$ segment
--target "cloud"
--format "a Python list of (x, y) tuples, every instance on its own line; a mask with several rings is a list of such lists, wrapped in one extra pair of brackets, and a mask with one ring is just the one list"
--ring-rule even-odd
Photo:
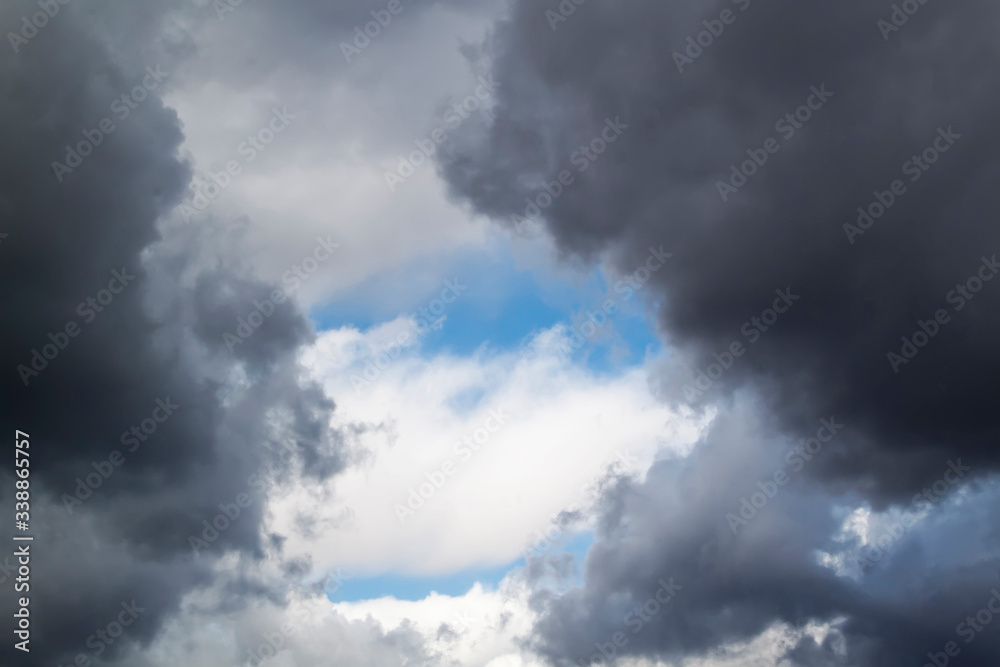
[[(147, 61), (122, 62), (88, 30), (88, 21), (67, 8), (15, 58), (5, 55), (0, 66), (0, 87), (18, 93), (2, 96), (0, 117), (3, 121), (0, 198), (0, 226), (6, 234), (0, 276), (8, 287), (0, 316), (10, 325), (3, 349), (3, 419), (31, 435), (32, 509), (37, 548), (32, 563), (33, 660), (68, 661), (97, 649), (85, 645), (100, 623), (112, 622), (122, 603), (134, 600), (145, 609), (121, 640), (102, 649), (111, 661), (132, 642), (149, 642), (189, 588), (210, 579), (210, 560), (230, 549), (259, 557), (262, 546), (260, 502), (226, 533), (225, 545), (201, 562), (193, 562), (187, 536), (246, 486), (247, 477), (268, 457), (261, 443), (287, 440), (312, 476), (326, 477), (343, 467), (340, 437), (328, 426), (333, 403), (300, 375), (295, 353), (313, 334), (298, 308), (289, 305), (234, 357), (225, 350), (220, 331), (229, 325), (228, 312), (272, 291), (216, 254), (203, 264), (203, 251), (220, 245), (222, 228), (203, 228), (194, 233), (163, 237), (158, 223), (179, 202), (192, 170), (177, 154), (183, 137), (178, 116), (153, 93), (92, 148), (88, 158), (60, 181), (51, 166), (109, 113), (112, 103), (144, 78)], [(83, 506), (69, 513), (62, 499), (117, 448), (122, 450), (130, 427), (148, 417), (157, 398), (167, 398), (179, 408)], [(140, 32), (163, 17), (155, 12), (140, 18), (127, 13), (118, 19), (135, 19)], [(108, 282), (115, 272), (131, 275), (126, 286)], [(12, 664), (14, 649), (7, 643), (0, 652)], [(54, 336), (75, 322), (73, 338)], [(17, 372), (27, 363), (37, 374)]]
[[(219, 217), (251, 216), (253, 220), (232, 251), (259, 276), (276, 282), (318, 235), (336, 232), (337, 240), (354, 251), (344, 253), (302, 288), (301, 300), (311, 306), (341, 295), (388, 270), (485, 245), (484, 220), (470, 224), (468, 216), (450, 204), (430, 159), (394, 193), (386, 185), (385, 176), (439, 124), (450, 106), (474, 92), (484, 66), (475, 50), (455, 46), (480, 40), (499, 10), (496, 2), (404, 2), (406, 8), (362, 54), (347, 64), (338, 44), (353, 39), (355, 27), (373, 20), (370, 11), (383, 11), (387, 3), (374, 1), (336, 8), (312, 1), (300, 0), (277, 7), (243, 5), (220, 23), (210, 5), (181, 14), (194, 55), (176, 64), (175, 83), (164, 97), (184, 120), (187, 138), (181, 149), (201, 176), (224, 172), (227, 162), (237, 160), (243, 170), (198, 218), (200, 224), (212, 224)], [(295, 115), (292, 125), (250, 161), (239, 147), (264, 126), (276, 105)]]
[[(998, 54), (988, 34), (997, 21), (995, 5), (976, 1), (957, 7), (924, 7), (887, 45), (876, 26), (883, 9), (858, 1), (835, 7), (717, 3), (740, 15), (682, 74), (672, 65), (672, 53), (685, 49), (687, 39), (719, 16), (719, 6), (705, 4), (692, 8), (587, 2), (553, 33), (540, 7), (519, 1), (490, 43), (496, 79), (510, 82), (499, 91), (498, 119), (474, 139), (451, 146), (440, 162), (455, 196), (505, 223), (582, 151), (586, 151), (609, 116), (629, 126), (544, 213), (545, 224), (565, 252), (586, 257), (612, 252), (624, 272), (653, 244), (663, 244), (675, 254), (670, 267), (652, 280), (665, 299), (659, 317), (665, 337), (696, 356), (695, 367), (704, 367), (738, 335), (740, 324), (766, 306), (769, 293), (789, 287), (802, 295), (802, 302), (723, 381), (731, 388), (749, 380), (768, 393), (787, 428), (802, 429), (814, 413), (838, 413), (863, 436), (841, 445), (850, 452), (813, 469), (816, 477), (862, 484), (881, 501), (900, 498), (931, 474), (943, 454), (966, 455), (988, 469), (997, 461), (990, 443), (997, 430), (989, 370), (999, 363), (989, 332), (996, 330), (997, 290), (973, 280), (974, 300), (955, 293), (1000, 246), (993, 227), (989, 175), (995, 172), (993, 114), (999, 99), (984, 83)], [(943, 307), (953, 320), (897, 375), (887, 357)], [(852, 244), (843, 229), (879, 196), (895, 205)], [(748, 160), (746, 182), (724, 202), (716, 184), (734, 179), (730, 168)], [(962, 136), (941, 157), (919, 157), (939, 136), (939, 127)], [(824, 85), (827, 98), (818, 112), (805, 106)], [(752, 162), (770, 137), (778, 150)], [(898, 197), (888, 191), (895, 179), (908, 189)]]
[[(496, 667), (541, 667), (540, 659), (519, 646), (531, 626), (532, 615), (527, 605), (528, 589), (517, 576), (505, 579), (496, 590), (487, 590), (477, 585), (461, 596), (430, 595), (426, 599), (413, 602), (385, 598), (355, 603), (335, 603), (305, 591), (294, 592), (282, 601), (260, 600), (244, 608), (226, 610), (219, 607), (226, 590), (220, 586), (190, 594), (179, 614), (167, 624), (161, 636), (145, 650), (128, 656), (128, 664), (146, 667), (187, 664), (197, 667), (222, 664), (253, 664), (260, 659), (291, 667), (319, 667), (333, 660), (345, 664), (368, 664), (388, 667), (410, 664), (438, 665), (481, 664)], [(269, 575), (260, 570), (253, 574), (267, 580)]]
[[(740, 0), (670, 6), (647, 3), (413, 2), (350, 60), (341, 45), (388, 5), (383, 0), (337, 5), (299, 0), (272, 7), (244, 3), (220, 17), (210, 1), (64, 4), (39, 32), (0, 59), (0, 218), (5, 422), (31, 434), (32, 576), (32, 662), (68, 663), (83, 655), (118, 665), (235, 664), (273, 642), (277, 663), (558, 665), (596, 662), (613, 649), (622, 665), (911, 665), (958, 646), (962, 660), (988, 665), (1000, 654), (988, 605), (998, 589), (994, 372), (998, 365), (992, 185), (996, 175), (995, 6), (982, 0), (922, 7), (910, 16), (855, 0), (833, 7)], [(372, 311), (408, 310), (451, 273), (456, 256), (497, 243), (486, 217), (519, 231), (518, 215), (546, 226), (540, 249), (526, 233), (516, 241), (520, 261), (535, 266), (551, 246), (565, 267), (611, 266), (611, 279), (637, 271), (654, 247), (671, 259), (642, 283), (665, 348), (636, 367), (596, 372), (565, 357), (566, 328), (539, 329), (513, 350), (427, 354), (418, 322), (406, 316), (363, 331), (349, 325), (316, 334), (304, 310), (416, 266)], [(322, 598), (336, 572), (433, 576), (511, 564), (553, 526), (557, 544), (531, 556), (497, 588), (407, 602), (390, 598), (333, 604)], [(420, 169), (391, 192), (384, 179), (484, 76), (499, 82), (488, 111), (465, 119)], [(292, 298), (261, 309), (321, 237), (340, 247)], [(225, 169), (230, 181), (197, 216), (178, 208)], [(124, 609), (142, 609), (120, 639), (93, 641)], [(594, 540), (580, 569), (559, 541), (582, 532)], [(251, 336), (234, 346), (225, 339), (255, 310), (267, 311)], [(38, 3), (16, 0), (2, 14), (15, 30)], [(143, 430), (158, 399), (177, 406), (169, 418)], [(136, 107), (103, 128), (124, 94)], [(664, 580), (681, 585), (668, 604), (655, 597)], [(290, 122), (279, 135), (268, 123), (286, 106)], [(93, 491), (82, 505), (67, 502), (84, 485)], [(117, 462), (137, 429), (146, 439)], [(251, 133), (268, 148), (240, 152)], [(792, 293), (795, 307), (782, 311), (774, 296)], [(143, 77), (165, 71), (154, 89)]]
[[(857, 493), (831, 494), (789, 471), (818, 463), (833, 452), (821, 450), (813, 460), (795, 466), (797, 441), (783, 438), (775, 442), (772, 425), (761, 419), (761, 403), (743, 392), (732, 409), (720, 412), (686, 459), (658, 461), (641, 481), (622, 481), (601, 499), (596, 540), (586, 556), (583, 585), (564, 590), (545, 585), (536, 586), (532, 607), (539, 615), (531, 646), (555, 664), (599, 663), (616, 632), (623, 632), (627, 642), (613, 651), (628, 657), (712, 663), (730, 647), (762, 642), (777, 627), (821, 627), (833, 633), (820, 640), (801, 635), (771, 652), (796, 664), (916, 665), (929, 652), (956, 640), (966, 654), (984, 659), (999, 649), (994, 640), (980, 637), (970, 646), (957, 639), (956, 627), (971, 611), (981, 608), (996, 585), (995, 520), (984, 513), (997, 485), (959, 485), (951, 501), (921, 508), (928, 514), (874, 567), (861, 571), (858, 565), (866, 552), (847, 520), (862, 503)], [(639, 607), (652, 597), (665, 579), (683, 587), (668, 605)], [(784, 485), (768, 486), (776, 470), (787, 470), (793, 479)], [(729, 514), (750, 517), (745, 523), (731, 523)], [(745, 498), (757, 510), (741, 510)], [(926, 583), (916, 590), (911, 584), (915, 579)]]
[[(1000, 363), (993, 341), (1000, 325), (990, 263), (999, 246), (990, 180), (997, 172), (996, 91), (986, 84), (998, 56), (991, 34), (999, 21), (995, 4), (925, 5), (886, 40), (882, 22), (893, 10), (858, 2), (825, 6), (739, 1), (684, 6), (588, 2), (552, 26), (543, 6), (517, 1), (486, 44), (496, 79), (510, 82), (499, 91), (497, 118), (444, 151), (439, 162), (455, 199), (506, 225), (578, 158), (573, 183), (538, 214), (563, 255), (592, 262), (609, 258), (625, 273), (654, 245), (663, 244), (674, 256), (651, 280), (660, 333), (669, 346), (653, 382), (657, 395), (674, 405), (712, 406), (720, 410), (710, 433), (681, 465), (656, 464), (643, 483), (621, 485), (600, 504), (603, 530), (588, 554), (585, 585), (579, 590), (538, 595), (537, 648), (557, 665), (587, 658), (621, 626), (628, 606), (647, 600), (661, 575), (692, 581), (682, 597), (622, 650), (637, 658), (702, 658), (733, 642), (753, 641), (775, 623), (836, 622), (840, 640), (802, 640), (786, 657), (795, 664), (917, 665), (952, 639), (966, 610), (979, 609), (995, 582), (994, 521), (973, 508), (935, 512), (946, 525), (969, 527), (972, 554), (991, 553), (980, 559), (915, 557), (940, 535), (929, 524), (915, 529), (889, 573), (880, 568), (856, 580), (839, 567), (852, 556), (839, 525), (857, 507), (898, 513), (954, 460), (974, 468), (962, 486), (993, 485), (997, 465), (994, 375)], [(786, 487), (715, 557), (712, 545), (729, 531), (724, 517), (772, 476), (789, 442), (815, 433), (817, 419), (831, 417), (848, 426)], [(766, 314), (776, 290), (791, 290), (802, 299), (780, 317)], [(979, 638), (964, 650), (966, 659), (995, 660), (999, 647)], [(609, 117), (627, 127), (614, 143), (596, 140)], [(744, 343), (745, 353), (713, 370), (735, 340)], [(701, 371), (709, 380), (706, 394), (683, 391)], [(906, 577), (929, 582), (920, 591), (901, 589)]]
[[(540, 331), (515, 350), (500, 353), (483, 350), (468, 359), (442, 354), (427, 358), (419, 353), (419, 335), (412, 319), (402, 318), (365, 332), (347, 328), (325, 331), (302, 359), (351, 420), (371, 426), (355, 444), (366, 451), (364, 462), (319, 489), (292, 484), (271, 507), (273, 527), (295, 526), (303, 515), (309, 517), (310, 531), (288, 533), (287, 554), (311, 554), (317, 567), (341, 566), (351, 571), (441, 574), (475, 567), (504, 565), (519, 558), (534, 531), (543, 531), (565, 509), (586, 510), (594, 495), (585, 489), (614, 465), (617, 474), (641, 476), (656, 457), (684, 456), (706, 420), (692, 414), (672, 411), (649, 395), (645, 370), (640, 366), (609, 377), (577, 367), (562, 351), (569, 341), (564, 327)], [(356, 382), (376, 360), (383, 369), (369, 381)], [(385, 349), (397, 349), (396, 357), (380, 356)], [(404, 333), (410, 335), (401, 347), (395, 343)]]

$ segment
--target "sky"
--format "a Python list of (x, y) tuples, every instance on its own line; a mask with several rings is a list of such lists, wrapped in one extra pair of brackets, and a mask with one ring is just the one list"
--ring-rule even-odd
[(906, 667), (996, 664), (1000, 655), (1000, 491), (996, 376), (1000, 368), (1000, 237), (995, 182), (1000, 172), (997, 5), (986, 0), (816, 3), (704, 0), (677, 5), (635, 0), (355, 0), (351, 2), (215, 0), (8, 0), (0, 9), (0, 355), (0, 413), (14, 440), (0, 472), (0, 504), (14, 515), (0, 556), (1, 666), (190, 667), (570, 667)]

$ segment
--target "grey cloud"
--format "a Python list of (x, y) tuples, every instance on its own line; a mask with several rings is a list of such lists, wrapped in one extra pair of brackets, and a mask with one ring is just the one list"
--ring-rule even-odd
[[(720, 455), (695, 457), (705, 470), (679, 474), (660, 464), (639, 488), (626, 484), (604, 499), (602, 539), (588, 553), (586, 586), (562, 595), (539, 594), (538, 645), (556, 662), (585, 659), (619, 627), (625, 602), (645, 600), (663, 574), (694, 583), (627, 648), (637, 654), (672, 656), (703, 653), (758, 634), (772, 622), (844, 616), (848, 655), (804, 641), (791, 656), (799, 664), (918, 665), (990, 585), (996, 544), (978, 564), (952, 562), (941, 570), (919, 559), (853, 584), (816, 564), (812, 550), (831, 546), (833, 505), (871, 501), (876, 508), (907, 502), (952, 457), (962, 457), (985, 479), (995, 470), (997, 334), (1000, 293), (990, 282), (959, 311), (948, 295), (1000, 248), (990, 181), (998, 171), (995, 85), (997, 8), (990, 3), (927, 4), (886, 42), (877, 25), (893, 8), (859, 1), (836, 4), (702, 2), (694, 6), (589, 1), (553, 31), (537, 3), (515, 2), (510, 20), (498, 25), (492, 44), (495, 77), (503, 81), (496, 122), (442, 156), (441, 167), (455, 196), (507, 225), (565, 168), (577, 179), (541, 210), (543, 221), (566, 257), (610, 257), (629, 272), (652, 244), (674, 253), (669, 266), (650, 279), (662, 302), (656, 314), (663, 337), (678, 349), (653, 383), (665, 400), (684, 402), (682, 385), (738, 340), (748, 347), (697, 404), (715, 403), (726, 413), (743, 390), (759, 396), (758, 411), (777, 418), (759, 434), (716, 431), (704, 446), (724, 449), (748, 469), (734, 472)], [(787, 496), (706, 564), (704, 548), (737, 487), (759, 466), (745, 462), (743, 450), (771, 457), (782, 433), (804, 434), (819, 416), (835, 415), (851, 428), (802, 474), (827, 485)], [(942, 307), (952, 318), (897, 374), (886, 358)], [(775, 290), (790, 287), (802, 300), (750, 344), (740, 325), (767, 308)], [(680, 73), (673, 55), (726, 8), (735, 19)], [(896, 179), (906, 184), (884, 216), (852, 240), (844, 228)], [(904, 164), (950, 127), (962, 137), (913, 182)], [(723, 199), (718, 184), (771, 137), (779, 148), (767, 160)], [(582, 171), (570, 166), (611, 117), (630, 126)], [(777, 125), (823, 84), (833, 95), (796, 128)], [(980, 552), (996, 521), (977, 512), (974, 525)], [(979, 639), (969, 652), (995, 661), (1000, 646)], [(899, 580), (925, 577), (923, 589), (900, 595)], [(752, 540), (768, 529), (768, 541)]]
[[(756, 637), (777, 622), (799, 627), (809, 622), (834, 623), (836, 631), (819, 647), (806, 637), (786, 656), (795, 664), (910, 665), (955, 640), (965, 656), (996, 657), (1000, 644), (984, 632), (969, 646), (954, 630), (970, 611), (981, 608), (997, 584), (996, 521), (987, 514), (997, 488), (977, 490), (974, 502), (934, 509), (928, 522), (906, 538), (890, 561), (855, 580), (818, 563), (818, 551), (847, 556), (850, 565), (861, 553), (838, 539), (839, 522), (831, 508), (855, 506), (858, 494), (829, 495), (812, 487), (804, 473), (832, 452), (823, 450), (796, 472), (783, 455), (799, 442), (782, 440), (776, 453), (772, 425), (754, 415), (761, 406), (742, 395), (733, 409), (720, 416), (689, 459), (658, 462), (642, 484), (623, 480), (606, 494), (600, 507), (598, 538), (585, 559), (585, 585), (565, 592), (551, 591), (536, 580), (533, 605), (541, 615), (531, 644), (556, 665), (594, 664), (617, 631), (625, 634), (626, 644), (614, 650), (620, 655), (655, 657), (666, 660), (713, 655), (716, 651)], [(792, 480), (771, 490), (767, 501), (746, 524), (730, 524), (727, 514), (740, 515), (741, 499), (750, 497), (779, 470), (785, 470)], [(636, 613), (636, 608), (654, 597), (664, 580), (682, 587), (668, 604)]]
[[(992, 371), (999, 363), (991, 336), (999, 292), (989, 283), (961, 313), (946, 297), (1000, 247), (988, 181), (997, 169), (993, 123), (999, 97), (988, 83), (998, 54), (990, 34), (998, 21), (994, 4), (927, 5), (887, 44), (875, 23), (891, 10), (859, 2), (828, 6), (752, 3), (741, 13), (733, 3), (702, 3), (697, 13), (662, 5), (588, 2), (553, 32), (536, 4), (520, 2), (495, 35), (495, 76), (509, 83), (500, 90), (496, 124), (443, 157), (442, 166), (454, 194), (507, 224), (564, 168), (577, 178), (541, 215), (563, 252), (588, 257), (610, 251), (625, 272), (653, 245), (663, 244), (675, 257), (651, 281), (665, 298), (658, 316), (666, 337), (695, 356), (695, 367), (704, 367), (740, 333), (740, 324), (765, 307), (773, 290), (790, 286), (802, 295), (801, 305), (782, 319), (726, 377), (723, 386), (751, 381), (766, 389), (789, 428), (800, 428), (810, 412), (837, 413), (854, 424), (866, 442), (814, 474), (827, 479), (865, 479), (871, 493), (884, 499), (902, 496), (926, 477), (943, 453), (965, 454), (986, 468), (995, 465)], [(727, 6), (740, 15), (681, 75), (671, 54)], [(895, 374), (886, 357), (941, 307), (954, 317), (919, 355)], [(884, 216), (851, 245), (843, 229), (896, 178), (908, 188)], [(770, 137), (781, 147), (726, 203), (716, 185)], [(963, 137), (914, 183), (900, 167), (950, 126)], [(571, 166), (573, 153), (600, 135), (605, 119), (618, 117), (630, 127), (581, 173)], [(813, 85), (834, 93), (803, 127), (775, 130), (776, 122), (805, 103)]]
[[(271, 289), (246, 276), (222, 255), (205, 257), (205, 248), (224, 245), (223, 228), (163, 238), (158, 223), (179, 202), (191, 171), (177, 154), (183, 137), (178, 116), (152, 93), (60, 183), (50, 165), (109, 114), (110, 103), (142, 78), (146, 62), (125, 59), (100, 42), (88, 17), (69, 11), (54, 18), (22, 53), (0, 55), (0, 122), (0, 229), (9, 235), (0, 248), (0, 278), (7, 287), (0, 313), (5, 329), (1, 368), (4, 421), (31, 434), (33, 520), (38, 541), (32, 570), (33, 665), (73, 660), (99, 625), (108, 623), (123, 600), (136, 599), (146, 610), (122, 640), (108, 647), (103, 657), (112, 661), (133, 642), (149, 643), (192, 587), (211, 580), (211, 560), (233, 548), (252, 558), (263, 554), (260, 531), (264, 495), (259, 494), (201, 559), (194, 559), (187, 538), (219, 512), (219, 505), (248, 490), (248, 478), (272, 458), (264, 443), (288, 442), (295, 452), (292, 464), (321, 479), (343, 468), (340, 437), (327, 426), (333, 402), (300, 377), (294, 353), (313, 336), (302, 314), (286, 304), (236, 355), (223, 348), (221, 330), (234, 324), (229, 317)], [(115, 448), (123, 449), (121, 434), (149, 415), (155, 399), (169, 396), (180, 408), (81, 506), (68, 515), (61, 498)], [(81, 329), (26, 385), (17, 370), (71, 321)], [(82, 314), (77, 305), (107, 286), (111, 272), (123, 268), (136, 277), (98, 313)], [(163, 30), (160, 14), (149, 4), (113, 19), (147, 34)], [(15, 652), (8, 641), (0, 651), (0, 661), (13, 664)], [(33, 2), (13, 4), (3, 17), (29, 10)]]

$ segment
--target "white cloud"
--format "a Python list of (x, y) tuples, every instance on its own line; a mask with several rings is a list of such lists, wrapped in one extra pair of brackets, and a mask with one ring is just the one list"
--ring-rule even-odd
[(352, 620), (376, 619), (387, 630), (410, 626), (424, 637), (426, 650), (444, 658), (443, 664), (525, 667), (544, 664), (518, 648), (520, 643), (529, 636), (535, 616), (527, 603), (529, 591), (517, 577), (507, 577), (496, 591), (485, 590), (479, 583), (462, 596), (431, 595), (421, 601), (401, 601), (390, 598), (334, 605), (335, 609), (346, 618)]
[(287, 607), (259, 599), (241, 608), (222, 611), (217, 606), (229, 594), (222, 584), (188, 595), (179, 614), (170, 621), (149, 650), (129, 657), (127, 664), (139, 667), (245, 665), (265, 667), (321, 667), (332, 664), (357, 666), (452, 665), (480, 665), (492, 667), (541, 667), (546, 663), (519, 647), (529, 634), (535, 617), (528, 604), (529, 591), (518, 576), (507, 578), (497, 590), (486, 590), (477, 585), (462, 596), (432, 595), (423, 600), (412, 602), (386, 598), (361, 602), (334, 604), (324, 598), (300, 594), (292, 595)]
[[(517, 573), (506, 577), (495, 591), (476, 585), (462, 596), (431, 595), (420, 601), (402, 601), (390, 598), (334, 604), (324, 598), (294, 594), (286, 607), (259, 600), (242, 609), (221, 613), (216, 607), (226, 588), (220, 585), (188, 595), (181, 611), (145, 653), (128, 661), (138, 667), (163, 667), (181, 664), (197, 667), (244, 663), (256, 667), (320, 667), (331, 664), (383, 667), (419, 664), (434, 667), (475, 665), (485, 667), (545, 667), (552, 664), (526, 648), (536, 617), (528, 602), (531, 590)], [(782, 655), (806, 635), (820, 643), (833, 634), (834, 650), (842, 653), (843, 641), (837, 628), (843, 619), (824, 624), (811, 623), (797, 628), (778, 622), (748, 641), (731, 643), (704, 656), (673, 663), (630, 657), (619, 658), (614, 664), (619, 667), (723, 667), (751, 664), (763, 667), (786, 667)]]
[[(543, 530), (561, 510), (588, 503), (581, 490), (624, 456), (632, 462), (622, 473), (642, 476), (657, 455), (685, 455), (705, 425), (692, 417), (675, 413), (649, 395), (645, 368), (632, 368), (608, 377), (575, 365), (559, 348), (565, 337), (561, 327), (541, 332), (521, 350), (500, 353), (480, 352), (467, 359), (444, 355), (424, 359), (416, 346), (407, 347), (367, 386), (355, 391), (350, 378), (361, 374), (369, 355), (404, 330), (415, 335), (414, 322), (404, 318), (367, 332), (347, 328), (324, 332), (303, 361), (338, 402), (337, 425), (361, 422), (381, 426), (358, 437), (372, 455), (368, 460), (318, 488), (301, 479), (276, 490), (270, 506), (269, 528), (288, 536), (285, 548), (288, 556), (309, 555), (319, 570), (341, 567), (352, 573), (439, 574), (508, 563), (518, 558), (532, 531)], [(401, 522), (397, 506), (406, 506), (412, 490), (430, 496)], [(486, 432), (491, 412), (504, 420), (494, 434)], [(296, 529), (298, 517), (308, 519), (309, 531)], [(348, 507), (353, 520), (343, 523)]]

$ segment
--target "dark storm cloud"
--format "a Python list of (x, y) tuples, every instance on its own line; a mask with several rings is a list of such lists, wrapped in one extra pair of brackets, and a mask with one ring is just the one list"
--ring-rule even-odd
[[(773, 622), (846, 619), (840, 627), (847, 646), (805, 639), (788, 655), (795, 665), (920, 665), (955, 637), (957, 623), (983, 605), (996, 581), (996, 524), (983, 497), (960, 514), (966, 534), (933, 534), (969, 557), (944, 559), (916, 542), (857, 583), (817, 564), (815, 550), (837, 551), (831, 505), (903, 503), (940, 475), (947, 461), (960, 459), (985, 478), (998, 464), (995, 375), (1000, 367), (1000, 286), (990, 276), (1000, 249), (994, 181), (998, 175), (997, 5), (991, 2), (904, 3), (913, 13), (897, 31), (885, 28), (893, 3), (702, 2), (695, 7), (649, 2), (614, 3), (589, 0), (559, 22), (544, 14), (558, 3), (516, 2), (510, 21), (499, 24), (491, 41), (496, 79), (506, 82), (498, 97), (496, 122), (450, 147), (440, 164), (454, 194), (510, 226), (535, 207), (563, 253), (590, 259), (607, 253), (623, 271), (632, 271), (652, 245), (674, 253), (669, 266), (650, 279), (663, 298), (657, 314), (663, 336), (679, 349), (655, 383), (662, 397), (701, 405), (721, 401), (724, 412), (740, 386), (760, 397), (756, 410), (776, 416), (759, 434), (715, 427), (688, 470), (660, 463), (642, 486), (624, 485), (603, 500), (601, 538), (588, 554), (586, 586), (562, 595), (537, 593), (537, 646), (556, 663), (576, 664), (624, 629), (628, 653), (675, 657), (708, 653), (733, 641), (755, 638)], [(786, 492), (737, 537), (722, 518), (740, 504), (736, 490), (766, 476), (758, 461), (745, 459), (747, 449), (769, 461), (782, 432), (804, 436), (816, 419), (832, 415), (849, 426)], [(661, 576), (686, 587), (634, 636), (622, 616), (655, 593)], [(985, 631), (961, 655), (972, 664), (995, 663), (1000, 647)], [(782, 315), (768, 314), (778, 289), (800, 297)], [(724, 373), (710, 367), (735, 341), (744, 346)], [(856, 230), (859, 206), (878, 215), (876, 203), (888, 210)], [(902, 347), (922, 330), (935, 334), (919, 348)], [(609, 122), (626, 126), (614, 141), (602, 135)], [(709, 370), (698, 394), (683, 389)], [(742, 179), (732, 172), (754, 157)], [(558, 188), (563, 169), (574, 182)], [(808, 478), (828, 482), (809, 491)]]
[[(995, 2), (926, 3), (886, 42), (877, 22), (893, 13), (890, 3), (741, 3), (701, 3), (698, 12), (659, 3), (588, 2), (552, 30), (538, 3), (518, 2), (511, 21), (498, 26), (494, 40), (496, 78), (508, 83), (499, 92), (498, 119), (485, 135), (446, 156), (442, 167), (455, 193), (507, 223), (568, 169), (576, 179), (550, 203), (542, 197), (542, 216), (561, 249), (586, 256), (610, 249), (623, 270), (630, 270), (653, 244), (675, 253), (669, 268), (651, 279), (667, 298), (659, 316), (666, 337), (697, 354), (693, 368), (704, 368), (739, 335), (741, 324), (766, 309), (775, 290), (790, 287), (802, 299), (734, 365), (720, 385), (733, 386), (749, 379), (765, 386), (788, 426), (797, 430), (812, 413), (835, 413), (855, 426), (858, 437), (842, 444), (846, 454), (813, 473), (867, 484), (873, 496), (896, 499), (926, 479), (943, 455), (964, 455), (985, 470), (997, 464), (995, 392), (1000, 285), (989, 281), (970, 302), (955, 291), (1000, 250), (993, 182), (999, 171), (995, 123), (1000, 95), (994, 85), (997, 55)], [(730, 23), (680, 74), (673, 55), (728, 8)], [(950, 318), (912, 360), (891, 365), (889, 357), (942, 308)], [(734, 166), (762, 153), (767, 161), (741, 187), (719, 190)], [(845, 231), (877, 197), (896, 200), (861, 236)], [(617, 139), (592, 160), (582, 151), (616, 118), (628, 126)], [(904, 164), (935, 143), (947, 149), (933, 165)], [(806, 123), (784, 118), (808, 103)], [(898, 178), (906, 192), (892, 195), (891, 184)]]
[[(998, 584), (997, 523), (989, 509), (996, 499), (996, 484), (978, 493), (972, 502), (934, 510), (925, 525), (902, 538), (892, 556), (859, 579), (840, 576), (818, 563), (817, 552), (845, 555), (849, 571), (861, 553), (852, 544), (834, 538), (841, 522), (830, 513), (831, 505), (855, 506), (857, 495), (831, 496), (811, 488), (806, 471), (832, 452), (829, 447), (852, 430), (846, 426), (810, 460), (785, 455), (803, 440), (774, 440), (774, 425), (760, 421), (761, 405), (738, 398), (736, 407), (714, 422), (690, 458), (657, 463), (642, 483), (622, 481), (604, 497), (599, 516), (598, 540), (589, 551), (585, 566), (586, 586), (558, 595), (539, 588), (531, 601), (541, 614), (532, 643), (556, 665), (605, 663), (603, 654), (657, 657), (667, 660), (708, 655), (735, 642), (752, 640), (777, 621), (800, 628), (811, 622), (834, 623), (837, 630), (819, 646), (807, 636), (787, 654), (793, 665), (920, 666), (928, 651), (938, 651), (954, 640), (972, 665), (1000, 654), (997, 635), (984, 632), (968, 645), (955, 626), (984, 606)], [(741, 515), (742, 502), (760, 491), (763, 505)], [(649, 602), (668, 598), (664, 583), (678, 588), (667, 604)], [(779, 470), (788, 476), (784, 484), (770, 484)], [(728, 515), (750, 519), (731, 522)]]
[[(197, 560), (188, 540), (240, 493), (254, 493), (247, 480), (274, 458), (263, 445), (282, 442), (295, 452), (291, 463), (277, 468), (279, 477), (302, 464), (310, 475), (326, 477), (344, 467), (339, 436), (327, 426), (334, 405), (320, 390), (300, 379), (295, 350), (311, 340), (312, 331), (301, 313), (286, 303), (235, 354), (226, 349), (221, 332), (235, 325), (235, 314), (273, 290), (235, 270), (223, 257), (204, 257), (205, 249), (225, 244), (224, 229), (208, 227), (162, 240), (156, 223), (180, 201), (191, 171), (177, 154), (183, 137), (178, 118), (153, 92), (103, 137), (69, 174), (54, 174), (52, 161), (67, 162), (67, 148), (95, 135), (115, 100), (141, 82), (150, 66), (172, 71), (174, 62), (140, 62), (98, 42), (95, 16), (65, 7), (18, 52), (0, 50), (0, 231), (8, 235), (0, 246), (0, 281), (5, 286), (0, 311), (4, 332), (0, 364), (3, 423), (31, 434), (32, 504), (35, 542), (31, 587), (33, 627), (31, 665), (73, 660), (79, 652), (94, 657), (86, 639), (115, 619), (124, 601), (145, 609), (121, 640), (106, 648), (104, 659), (115, 656), (128, 641), (149, 642), (191, 586), (209, 581), (212, 558), (234, 548), (253, 556), (262, 553), (260, 527), (267, 487)], [(149, 418), (160, 398), (178, 406), (114, 473), (79, 503), (64, 502), (114, 449), (124, 452), (128, 430)], [(150, 3), (114, 18), (121, 31), (133, 19), (140, 34), (155, 34), (160, 13)], [(33, 3), (15, 3), (4, 8), (4, 26), (37, 9)], [(14, 664), (14, 649), (5, 641), (0, 662)]]

